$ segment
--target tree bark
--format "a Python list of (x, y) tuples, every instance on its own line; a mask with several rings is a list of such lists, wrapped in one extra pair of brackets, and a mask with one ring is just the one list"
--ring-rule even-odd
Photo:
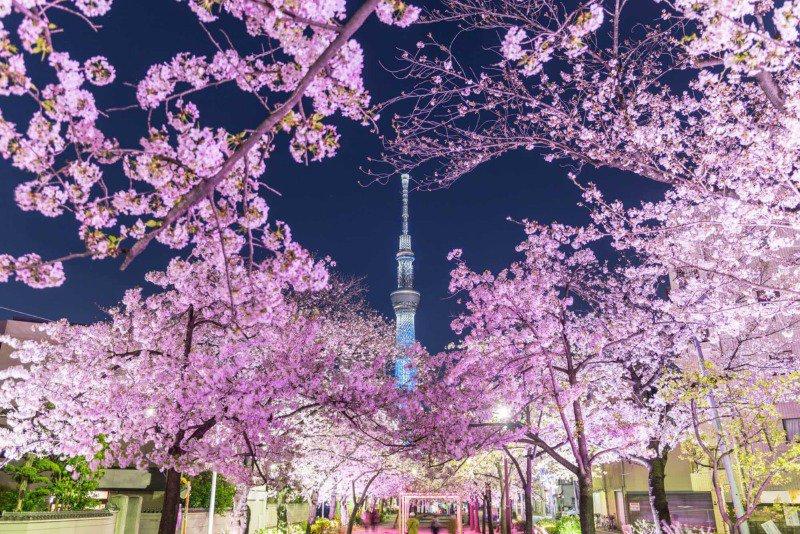
[(486, 492), (486, 496), (487, 528), (488, 534), (494, 534), (494, 526), (492, 510), (492, 505), (491, 488), (487, 486)]
[(177, 526), (178, 513), (178, 509), (180, 498), (180, 474), (175, 469), (169, 468), (166, 473), (166, 484), (164, 498), (164, 502), (160, 520), (158, 534), (175, 534)]
[(578, 511), (581, 529), (582, 534), (595, 534), (594, 511), (592, 492), (592, 481), (591, 474), (578, 476)]
[(526, 456), (526, 477), (523, 483), (524, 495), (525, 527), (524, 534), (533, 534), (533, 514), (532, 491), (532, 468), (533, 458), (530, 450), (528, 450), (528, 454)]
[(653, 515), (657, 528), (657, 532), (662, 532), (662, 527), (672, 525), (670, 512), (665, 487), (665, 470), (668, 450), (664, 452), (648, 461), (648, 487), (649, 499)]
[(354, 526), (361, 509), (365, 503), (370, 486), (381, 473), (380, 469), (367, 482), (360, 496), (357, 496), (355, 488), (355, 481), (352, 486), (353, 490), (353, 508), (349, 518), (346, 534), (352, 534)]
[(486, 534), (487, 526), (487, 521), (486, 502), (485, 495), (481, 500), (481, 507), (483, 512), (479, 518), (480, 520), (480, 530), (481, 534)]
[(310, 504), (307, 519), (306, 534), (310, 534), (312, 524), (314, 523), (317, 515), (317, 510), (319, 497), (317, 491), (313, 491), (310, 497)]
[(504, 480), (503, 494), (504, 500), (504, 519), (505, 517), (504, 525), (506, 534), (512, 534), (512, 527), (513, 519), (512, 508), (510, 498), (510, 470), (507, 458), (504, 458), (503, 470)]
[(506, 505), (505, 496), (506, 498), (505, 486), (505, 482), (503, 469), (498, 462), (497, 469), (500, 488), (499, 489), (500, 499), (498, 512), (498, 529), (500, 534), (510, 534), (507, 530)]
[(328, 519), (332, 519), (331, 520), (335, 518), (336, 510), (338, 502), (337, 501), (337, 495), (334, 493), (332, 496), (331, 501), (329, 507), (328, 515)]

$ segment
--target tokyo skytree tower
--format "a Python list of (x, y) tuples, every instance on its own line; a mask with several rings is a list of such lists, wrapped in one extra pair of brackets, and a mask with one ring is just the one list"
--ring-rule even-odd
[(395, 362), (395, 377), (398, 385), (402, 387), (413, 387), (415, 370), (410, 366), (411, 362), (405, 351), (415, 343), (415, 314), (420, 301), (420, 293), (414, 289), (413, 281), (413, 265), (414, 259), (409, 232), (409, 184), (410, 176), (404, 173), (401, 177), (402, 191), (402, 233), (399, 238), (399, 249), (396, 255), (397, 261), (397, 289), (391, 292), (390, 297), (396, 317), (396, 342), (400, 352)]

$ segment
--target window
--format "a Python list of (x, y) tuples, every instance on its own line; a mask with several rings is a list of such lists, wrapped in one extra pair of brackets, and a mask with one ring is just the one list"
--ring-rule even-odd
[(788, 441), (800, 440), (800, 418), (788, 418), (783, 420), (783, 425), (786, 432)]

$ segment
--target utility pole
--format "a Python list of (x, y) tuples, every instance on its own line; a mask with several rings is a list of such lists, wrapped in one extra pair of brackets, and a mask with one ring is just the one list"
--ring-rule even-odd
[[(731, 459), (729, 454), (725, 454), (722, 459), (724, 468), (729, 485), (734, 508), (737, 518), (744, 516), (745, 512), (741, 498)], [(720, 442), (723, 448), (727, 449), (728, 446), (725, 433), (723, 429), (716, 399), (713, 390), (710, 390), (708, 394), (708, 400), (716, 428), (720, 436)], [(706, 363), (700, 342), (695, 335), (693, 341), (697, 352), (701, 373), (705, 378), (707, 375)], [(750, 534), (749, 527), (746, 520), (739, 525), (739, 530), (740, 534)]]

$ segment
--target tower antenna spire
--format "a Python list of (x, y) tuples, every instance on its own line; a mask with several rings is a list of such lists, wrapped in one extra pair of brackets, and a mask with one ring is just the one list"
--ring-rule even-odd
[(401, 174), (402, 192), (402, 225), (403, 235), (408, 235), (409, 231), (409, 186), (410, 178), (409, 174)]

